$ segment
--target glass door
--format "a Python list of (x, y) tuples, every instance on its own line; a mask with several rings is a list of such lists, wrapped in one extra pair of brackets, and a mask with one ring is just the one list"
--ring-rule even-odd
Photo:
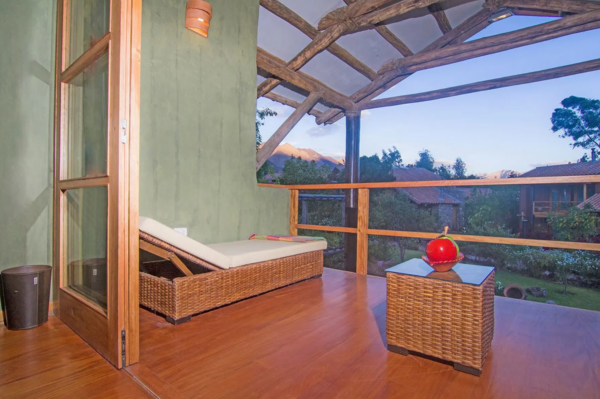
[(54, 314), (118, 368), (137, 361), (137, 271), (138, 237), (137, 222), (139, 93), (139, 47), (141, 0), (61, 0), (58, 5), (55, 110), (54, 273)]

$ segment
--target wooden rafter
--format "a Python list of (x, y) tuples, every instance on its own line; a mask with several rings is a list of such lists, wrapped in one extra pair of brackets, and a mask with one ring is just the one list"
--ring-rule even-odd
[(371, 109), (413, 103), (428, 101), (495, 89), (549, 80), (593, 71), (600, 70), (600, 59), (594, 60), (535, 72), (510, 76), (453, 87), (432, 91), (408, 95), (393, 97), (371, 101), (361, 106), (361, 109)]
[(319, 21), (318, 28), (319, 30), (323, 30), (329, 27), (363, 15), (375, 10), (380, 7), (393, 0), (358, 0), (345, 7), (342, 7), (332, 11), (326, 15)]
[(444, 48), (390, 62), (382, 67), (378, 73), (392, 72), (396, 76), (413, 73), (419, 71), (500, 52), (549, 40), (568, 35), (598, 28), (600, 27), (600, 10), (583, 14), (570, 16), (559, 20), (508, 33), (489, 37), (451, 47)]
[(430, 13), (435, 19), (439, 27), (443, 34), (445, 34), (451, 31), (452, 27), (444, 11), (438, 2), (429, 6), (427, 8)]
[(311, 93), (306, 99), (277, 130), (259, 149), (257, 153), (256, 170), (259, 170), (287, 135), (300, 120), (318, 101), (321, 96), (317, 93)]
[[(451, 31), (435, 41), (424, 49), (419, 54), (442, 48), (465, 40), (482, 30), (489, 25), (489, 17), (493, 10), (486, 8), (466, 20)], [(354, 102), (367, 102), (376, 97), (408, 77), (410, 75), (405, 75), (397, 77), (390, 73), (380, 75), (375, 81), (359, 90), (350, 97)], [(333, 123), (343, 117), (343, 113), (340, 110), (332, 109), (323, 113), (323, 116), (317, 118), (317, 123)]]
[[(284, 96), (277, 94), (273, 92), (269, 92), (264, 97), (276, 102), (289, 106), (293, 108), (300, 108), (301, 103), (290, 99)], [(316, 117), (320, 117), (323, 113), (313, 108), (308, 113), (308, 114)]]
[[(407, 45), (384, 25), (378, 25), (374, 27), (378, 34), (383, 38), (405, 57), (413, 55), (413, 53)], [(356, 2), (358, 0), (343, 0), (348, 5)]]
[(346, 96), (333, 90), (325, 85), (321, 82), (309, 76), (295, 71), (285, 64), (279, 59), (258, 47), (257, 56), (257, 67), (304, 90), (311, 92), (317, 92), (321, 93), (324, 100), (334, 105), (343, 109), (356, 109), (355, 103)]
[[(300, 16), (277, 0), (260, 0), (260, 4), (266, 9), (295, 27), (313, 40), (319, 34), (318, 30)], [(346, 50), (337, 44), (333, 43), (326, 49), (332, 54), (361, 74), (372, 81), (376, 76), (376, 72), (352, 55)]]
[[(420, 8), (426, 7), (442, 0), (406, 0), (387, 7), (378, 9), (367, 14), (363, 13), (355, 17), (352, 16), (340, 23), (329, 26), (315, 37), (313, 41), (308, 45), (286, 65), (294, 71), (299, 69), (303, 66), (315, 56), (327, 48), (341, 36), (347, 33), (376, 25), (386, 20)], [(375, 3), (386, 3), (390, 0), (360, 0), (350, 5), (340, 9), (342, 10), (347, 9), (355, 6), (359, 6), (358, 10), (372, 10)], [(260, 92), (266, 93), (270, 91), (278, 85), (281, 80), (276, 78), (270, 78), (261, 84)]]
[(570, 13), (577, 14), (590, 12), (600, 10), (600, 3), (580, 0), (567, 0), (569, 1), (561, 0), (507, 0), (505, 4), (506, 7), (522, 8), (530, 10), (547, 11), (562, 13)]

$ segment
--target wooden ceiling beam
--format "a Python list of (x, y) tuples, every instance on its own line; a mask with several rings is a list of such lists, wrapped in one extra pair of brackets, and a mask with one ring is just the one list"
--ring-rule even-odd
[(549, 80), (593, 71), (600, 70), (600, 59), (596, 59), (589, 61), (530, 73), (516, 75), (484, 81), (453, 87), (432, 91), (408, 95), (393, 97), (371, 101), (365, 104), (361, 105), (361, 109), (369, 109), (400, 105), (405, 104), (422, 102), (451, 97), (472, 93), (525, 84)]
[(548, 11), (552, 11), (562, 13), (567, 13), (580, 14), (600, 10), (600, 3), (580, 0), (567, 0), (569, 1), (561, 0), (507, 0), (505, 4), (506, 7), (522, 8), (531, 10)]
[(444, 11), (438, 2), (429, 6), (427, 8), (430, 13), (435, 19), (439, 27), (443, 34), (445, 34), (451, 31), (452, 27)]
[(484, 38), (470, 42), (440, 49), (393, 61), (385, 65), (380, 69), (379, 74), (383, 74), (389, 72), (397, 76), (414, 73), (421, 70), (433, 68), (500, 52), (537, 43), (580, 32), (600, 28), (600, 11), (594, 11), (588, 13), (570, 16), (559, 20), (499, 35)]
[[(383, 38), (405, 57), (410, 56), (414, 54), (402, 40), (400, 39), (384, 25), (378, 25), (374, 27), (378, 34)], [(345, 3), (349, 5), (356, 2), (358, 0), (344, 0)]]
[[(269, 92), (264, 97), (284, 105), (289, 106), (293, 108), (300, 108), (301, 103), (290, 99), (284, 96), (277, 94), (273, 92)], [(316, 117), (320, 117), (323, 113), (313, 108), (308, 112), (308, 114)]]
[(331, 26), (337, 25), (349, 20), (363, 15), (373, 11), (382, 6), (394, 0), (358, 0), (349, 5), (333, 10), (321, 19), (318, 24), (318, 29), (323, 30)]
[[(319, 33), (319, 31), (297, 14), (277, 0), (260, 0), (260, 4), (266, 9), (295, 27), (313, 40)], [(346, 50), (334, 42), (326, 49), (333, 55), (367, 78), (372, 81), (377, 75), (375, 71), (352, 55)]]
[(348, 110), (355, 110), (357, 105), (346, 96), (328, 87), (321, 82), (313, 78), (295, 71), (276, 57), (270, 54), (263, 49), (259, 48), (257, 52), (257, 67), (293, 85), (312, 93), (313, 92), (320, 93), (323, 99), (337, 107)]
[(313, 108), (320, 98), (319, 93), (311, 93), (300, 106), (296, 108), (290, 116), (265, 143), (261, 146), (257, 152), (256, 168), (257, 172), (269, 158), (282, 141), (297, 124), (308, 111)]
[[(465, 21), (448, 33), (444, 35), (428, 46), (418, 54), (431, 51), (451, 45), (457, 42), (463, 41), (482, 30), (489, 25), (489, 17), (494, 9), (485, 8)], [(395, 77), (390, 72), (379, 76), (375, 81), (354, 93), (350, 98), (355, 102), (367, 102), (386, 91), (408, 77), (409, 75)], [(332, 109), (323, 113), (322, 116), (317, 118), (317, 123), (333, 123), (343, 117), (343, 112), (336, 109)]]
[[(387, 19), (392, 18), (419, 8), (423, 8), (442, 0), (405, 0), (399, 3), (364, 14), (365, 10), (373, 10), (376, 4), (384, 4), (391, 0), (358, 0), (357, 2), (340, 9), (343, 10), (357, 6), (356, 10), (364, 13), (359, 16), (355, 17), (350, 14), (349, 19), (344, 19), (343, 22), (332, 25), (328, 27), (317, 35), (310, 44), (306, 46), (303, 50), (287, 63), (287, 67), (295, 71), (298, 70), (315, 56), (327, 48), (332, 44), (341, 36), (350, 32), (373, 26)], [(259, 86), (259, 91), (263, 93), (267, 93), (276, 87), (281, 81), (276, 78), (269, 78)]]

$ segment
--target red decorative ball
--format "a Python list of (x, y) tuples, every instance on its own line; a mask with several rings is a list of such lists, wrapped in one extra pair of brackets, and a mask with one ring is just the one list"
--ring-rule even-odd
[(426, 247), (426, 255), (429, 260), (435, 262), (442, 262), (455, 260), (459, 256), (459, 251), (458, 247), (455, 242), (451, 238), (447, 237), (442, 237), (429, 242)]

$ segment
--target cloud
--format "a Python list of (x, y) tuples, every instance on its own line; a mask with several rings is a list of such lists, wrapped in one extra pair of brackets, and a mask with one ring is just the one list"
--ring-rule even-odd
[(366, 118), (370, 116), (372, 115), (370, 114), (372, 114), (370, 110), (362, 110), (361, 113), (361, 117)]
[(314, 138), (322, 137), (334, 134), (340, 131), (341, 130), (340, 126), (336, 125), (323, 125), (319, 126), (316, 126), (308, 130), (307, 133), (310, 136)]

